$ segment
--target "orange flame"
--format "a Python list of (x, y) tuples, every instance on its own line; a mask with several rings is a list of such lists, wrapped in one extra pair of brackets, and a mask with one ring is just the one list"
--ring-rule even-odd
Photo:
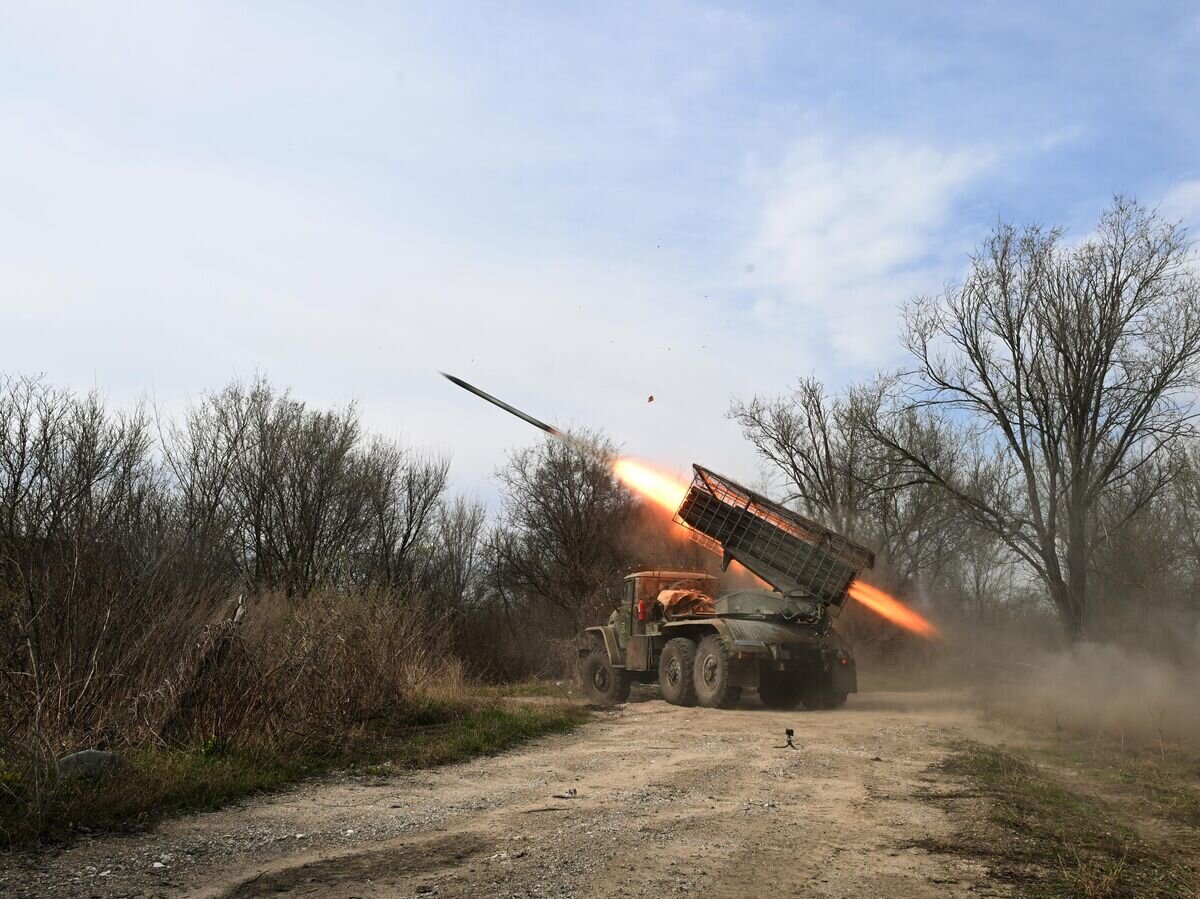
[(688, 489), (686, 484), (634, 460), (627, 458), (620, 458), (613, 464), (613, 472), (620, 481), (632, 490), (661, 506), (674, 516), (682, 502)]
[(937, 627), (914, 610), (883, 591), (856, 579), (850, 585), (848, 592), (850, 596), (886, 619), (914, 633), (927, 638), (940, 636)]
[[(620, 458), (613, 465), (614, 475), (628, 488), (660, 506), (673, 516), (677, 512), (688, 490), (687, 484), (630, 458)], [(923, 637), (932, 638), (940, 635), (937, 627), (911, 608), (879, 589), (855, 579), (848, 589), (849, 595), (883, 617), (904, 628)], [(732, 559), (729, 568), (752, 574)], [(770, 586), (755, 576), (764, 586)]]

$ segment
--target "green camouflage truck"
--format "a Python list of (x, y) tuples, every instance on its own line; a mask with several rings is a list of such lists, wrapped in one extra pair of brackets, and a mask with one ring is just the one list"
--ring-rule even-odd
[(723, 571), (734, 561), (747, 568), (765, 587), (717, 594), (717, 578), (701, 571), (643, 570), (626, 576), (620, 605), (605, 625), (586, 629), (580, 674), (586, 695), (598, 705), (625, 702), (633, 682), (659, 684), (663, 698), (674, 704), (725, 708), (736, 704), (745, 690), (754, 690), (767, 708), (791, 708), (800, 703), (810, 709), (840, 707), (857, 687), (855, 659), (832, 626), (852, 581), (875, 561), (871, 551), (773, 501), (699, 465), (694, 465), (694, 478), (673, 519), (698, 542), (721, 555)]

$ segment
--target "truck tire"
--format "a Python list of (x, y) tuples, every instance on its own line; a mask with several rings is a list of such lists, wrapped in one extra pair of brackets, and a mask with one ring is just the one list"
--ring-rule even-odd
[(825, 708), (825, 698), (826, 692), (819, 682), (812, 682), (803, 685), (800, 693), (800, 699), (805, 709), (811, 711), (819, 710)]
[(662, 697), (669, 703), (682, 706), (693, 706), (697, 703), (693, 671), (697, 645), (690, 639), (678, 637), (667, 641), (659, 660), (659, 680)]
[(696, 697), (700, 705), (712, 708), (727, 708), (735, 704), (740, 697), (740, 689), (732, 685), (732, 661), (725, 643), (718, 634), (710, 634), (700, 641), (694, 664), (694, 680)]
[(801, 697), (801, 683), (794, 673), (765, 670), (760, 672), (758, 694), (764, 707), (772, 709), (794, 709), (798, 704)]
[(587, 696), (593, 703), (604, 706), (624, 703), (630, 695), (631, 682), (627, 672), (622, 668), (613, 668), (606, 651), (594, 650), (584, 660), (581, 672), (582, 685)]
[(801, 693), (801, 700), (807, 710), (829, 710), (843, 707), (847, 700), (847, 693), (834, 693), (827, 682), (820, 681), (810, 687), (806, 687)]

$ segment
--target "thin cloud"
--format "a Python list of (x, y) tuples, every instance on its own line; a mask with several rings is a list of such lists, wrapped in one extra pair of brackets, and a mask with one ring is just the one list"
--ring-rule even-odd
[[(58, 383), (107, 388), (116, 402), (149, 390), (168, 403), (260, 369), (315, 404), (360, 399), (373, 429), (453, 451), (457, 482), (480, 489), (506, 449), (529, 439), (523, 426), (453, 393), (434, 373), (449, 368), (554, 421), (605, 428), (630, 451), (671, 467), (699, 460), (744, 477), (754, 458), (724, 415), (730, 395), (780, 390), (798, 373), (816, 371), (832, 383), (863, 375), (896, 354), (896, 306), (962, 272), (966, 254), (997, 218), (1077, 224), (1070, 211), (1086, 205), (1088, 223), (1105, 196), (1195, 174), (1196, 129), (1185, 101), (1196, 93), (1196, 69), (1175, 40), (1182, 23), (1125, 12), (1081, 35), (1076, 15), (1048, 16), (1043, 8), (896, 17), (870, 10), (765, 9), (734, 13), (686, 2), (624, 7), (394, 6), (331, 11), (215, 3), (198, 13), (175, 7), (32, 7), (8, 17), (0, 45), (9, 76), (0, 85), (0, 259), (5, 275), (4, 320), (21, 338), (8, 348), (5, 368), (45, 372)], [(1162, 59), (1157, 80), (1112, 64), (1108, 50)], [(994, 40), (996, 23), (1038, 42)], [(751, 153), (773, 161), (744, 177)], [(1193, 203), (1182, 185), (1171, 202)]]
[(933, 288), (960, 266), (971, 241), (962, 234), (958, 211), (964, 197), (996, 161), (991, 152), (953, 149), (889, 139), (846, 138), (840, 141), (809, 139), (798, 142), (779, 166), (758, 176), (758, 189), (762, 202), (757, 233), (749, 249), (762, 288), (775, 291), (781, 299), (774, 312), (784, 316), (791, 306), (818, 327), (837, 353), (850, 362), (865, 363), (890, 351), (895, 342), (896, 306), (914, 292)]
[(1196, 230), (1200, 227), (1200, 179), (1180, 181), (1169, 189), (1164, 196), (1159, 208), (1168, 218), (1181, 219), (1195, 237)]

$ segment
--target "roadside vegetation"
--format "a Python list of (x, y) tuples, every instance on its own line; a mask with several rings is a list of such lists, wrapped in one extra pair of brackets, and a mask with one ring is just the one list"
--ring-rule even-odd
[[(1026, 895), (1037, 897), (1079, 897), (1097, 899), (1193, 896), (1200, 890), (1200, 822), (1194, 818), (1199, 758), (1158, 760), (1146, 752), (1117, 751), (1115, 747), (1098, 745), (1096, 738), (1075, 738), (1067, 745), (1052, 750), (1000, 748), (971, 744), (960, 747), (936, 772), (937, 776), (954, 775), (967, 781), (970, 796), (982, 797), (987, 807), (987, 822), (965, 821), (958, 837), (949, 842), (925, 842), (920, 845), (935, 851), (968, 854), (985, 860), (994, 876), (1018, 885)], [(933, 800), (963, 799), (962, 793), (931, 792)]]
[[(630, 569), (700, 552), (663, 534), (663, 524), (615, 481), (600, 449), (585, 454), (555, 441), (516, 451), (500, 471), (501, 509), (490, 519), (482, 503), (451, 491), (448, 459), (366, 433), (355, 408), (314, 409), (263, 379), (228, 384), (172, 417), (146, 406), (115, 409), (98, 392), (79, 394), (38, 377), (0, 376), (0, 847), (86, 827), (133, 825), (169, 810), (207, 806), (341, 765), (446, 761), (505, 748), (524, 738), (573, 725), (581, 714), (561, 703), (514, 707), (515, 696), (569, 698), (546, 684), (574, 677), (578, 629), (606, 615)], [(110, 752), (118, 767), (80, 779), (60, 775), (63, 759), (81, 750)]]
[(973, 695), (985, 718), (1005, 736), (1000, 746), (963, 743), (933, 773), (927, 798), (944, 803), (957, 826), (956, 838), (927, 848), (981, 857), (995, 876), (1016, 883), (1026, 895), (1065, 897), (1171, 897), (1200, 895), (1200, 697), (1195, 696), (1193, 676), (1173, 663), (1112, 645), (1088, 644), (1034, 659), (1021, 676), (976, 685)]
[(461, 700), (427, 702), (407, 720), (385, 719), (336, 740), (275, 743), (240, 749), (220, 749), (211, 745), (186, 748), (153, 747), (131, 751), (123, 767), (99, 779), (69, 779), (44, 783), (45, 799), (37, 804), (21, 794), (22, 780), (10, 774), (4, 801), (0, 802), (0, 845), (11, 847), (47, 840), (60, 841), (103, 830), (136, 831), (166, 816), (184, 812), (213, 809), (246, 796), (285, 788), (305, 779), (341, 770), (352, 776), (372, 776), (469, 760), (473, 757), (498, 753), (544, 735), (567, 732), (585, 721), (588, 713), (580, 706), (562, 703), (532, 705), (507, 703), (493, 694), (489, 699), (464, 696)]
[[(572, 727), (583, 713), (563, 703), (515, 704), (504, 690), (480, 687), (528, 673), (512, 652), (513, 613), (487, 584), (497, 576), (486, 547), (506, 538), (503, 529), (486, 530), (482, 505), (449, 492), (447, 461), (363, 433), (354, 407), (315, 411), (264, 381), (236, 383), (199, 401), (178, 421), (142, 409), (112, 410), (98, 394), (74, 394), (36, 378), (0, 377), (0, 848), (88, 828), (136, 826), (170, 811), (206, 807), (337, 767), (436, 764), (505, 749), (524, 739)], [(82, 749), (108, 752), (106, 770), (61, 774), (61, 759)], [(550, 639), (540, 645), (540, 659), (570, 659), (569, 648)]]

